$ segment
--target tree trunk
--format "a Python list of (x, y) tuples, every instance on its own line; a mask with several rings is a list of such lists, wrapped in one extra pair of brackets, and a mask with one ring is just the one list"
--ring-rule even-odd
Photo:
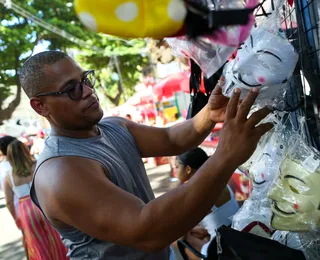
[(120, 98), (122, 93), (122, 89), (120, 84), (121, 84), (119, 80), (118, 82), (118, 92), (116, 96), (114, 97), (110, 96), (107, 92), (108, 91), (104, 90), (104, 95), (116, 106), (118, 106), (120, 102)]
[(20, 56), (16, 57), (15, 71), (15, 75), (17, 90), (16, 96), (14, 100), (9, 104), (7, 108), (3, 109), (2, 110), (0, 106), (0, 125), (2, 125), (4, 120), (7, 120), (11, 118), (13, 113), (18, 106), (19, 106), (21, 99), (21, 91), (22, 91), (18, 73), (19, 63), (19, 57)]
[(10, 119), (13, 113), (20, 103), (21, 99), (21, 87), (20, 83), (18, 84), (17, 85), (17, 93), (15, 98), (8, 106), (8, 107), (2, 110), (1, 108), (0, 111), (0, 125), (2, 125), (4, 120), (6, 120)]

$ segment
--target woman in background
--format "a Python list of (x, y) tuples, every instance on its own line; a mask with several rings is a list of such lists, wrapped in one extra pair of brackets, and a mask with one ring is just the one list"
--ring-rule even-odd
[[(239, 210), (239, 206), (237, 201), (231, 188), (227, 185), (220, 195), (215, 204), (211, 210), (205, 218), (200, 222), (200, 226), (204, 227), (210, 235), (210, 241), (214, 238), (216, 234), (215, 230), (223, 225), (227, 226), (231, 226), (232, 222), (232, 217)], [(207, 160), (209, 158), (205, 151), (200, 148), (195, 148), (195, 149), (176, 157), (176, 171), (177, 177), (181, 182), (182, 184), (186, 183)], [(201, 241), (197, 241), (197, 238), (192, 237), (189, 233), (188, 240), (192, 239), (192, 244), (199, 248), (196, 249), (201, 250), (202, 254), (207, 255), (207, 249), (210, 243), (205, 240)], [(206, 194), (209, 196), (211, 194)]]
[[(66, 256), (67, 250), (63, 244), (59, 235), (50, 225), (39, 210), (32, 202), (29, 195), (35, 164), (27, 147), (21, 142), (17, 140), (11, 142), (7, 150), (7, 159), (12, 166), (12, 170), (7, 175), (5, 179), (4, 186), (7, 207), (18, 226), (23, 231), (25, 240), (26, 248), (29, 260), (61, 260), (68, 259)], [(15, 194), (19, 199), (19, 211), (20, 215), (19, 222), (17, 220), (13, 201), (14, 199)]]

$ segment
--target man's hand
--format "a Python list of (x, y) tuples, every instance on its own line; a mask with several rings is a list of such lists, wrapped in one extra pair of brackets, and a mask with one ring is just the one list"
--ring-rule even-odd
[[(201, 240), (208, 239), (210, 239), (210, 235), (207, 230), (203, 227), (199, 225), (195, 226), (192, 230), (188, 232), (188, 235), (190, 235), (197, 238)], [(207, 242), (210, 240), (205, 241)]]
[(236, 89), (227, 107), (225, 122), (220, 134), (220, 141), (216, 153), (227, 159), (229, 163), (237, 167), (245, 162), (253, 154), (260, 139), (264, 134), (273, 128), (273, 124), (269, 123), (263, 124), (259, 124), (271, 111), (267, 108), (260, 109), (254, 113), (248, 118), (249, 112), (259, 93), (258, 89), (253, 89), (248, 95), (244, 101), (240, 103), (240, 89)]
[(224, 83), (224, 78), (221, 78), (211, 94), (208, 103), (208, 108), (210, 112), (210, 118), (214, 123), (222, 122), (225, 120), (225, 116), (227, 107), (229, 100), (229, 98), (224, 96), (222, 93), (222, 89), (221, 87)]

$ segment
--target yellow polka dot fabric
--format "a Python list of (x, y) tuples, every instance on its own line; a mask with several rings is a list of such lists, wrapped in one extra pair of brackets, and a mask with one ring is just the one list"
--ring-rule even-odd
[(82, 23), (88, 28), (96, 32), (100, 32), (116, 36), (128, 38), (144, 38), (142, 37), (158, 38), (158, 39), (169, 36), (173, 36), (181, 30), (183, 26), (187, 11), (185, 6), (182, 0), (98, 0), (75, 0), (75, 9), (78, 16)]

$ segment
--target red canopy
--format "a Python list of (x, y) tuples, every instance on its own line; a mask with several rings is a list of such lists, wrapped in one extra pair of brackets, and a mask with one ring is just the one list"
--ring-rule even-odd
[(156, 114), (155, 111), (147, 109), (144, 109), (140, 111), (141, 116), (144, 118), (146, 117), (151, 118), (156, 118)]
[(152, 90), (150, 89), (146, 89), (141, 91), (140, 91), (136, 93), (131, 97), (128, 99), (126, 103), (131, 105), (134, 106), (149, 104), (155, 102), (153, 101)]
[(159, 101), (163, 98), (168, 98), (173, 96), (175, 92), (179, 92), (181, 91), (189, 93), (189, 83), (190, 73), (186, 72), (178, 72), (180, 73), (173, 74), (166, 77), (161, 80), (154, 86), (153, 91), (156, 96), (157, 96)]

